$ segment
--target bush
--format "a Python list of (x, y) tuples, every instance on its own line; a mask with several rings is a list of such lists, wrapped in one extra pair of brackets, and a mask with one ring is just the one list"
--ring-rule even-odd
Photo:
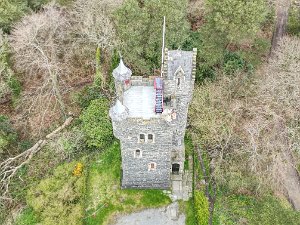
[(90, 104), (91, 101), (99, 98), (103, 97), (102, 92), (101, 94), (100, 88), (93, 85), (94, 86), (88, 86), (83, 89), (80, 93), (75, 96), (77, 102), (81, 108), (87, 108)]
[(223, 70), (225, 74), (229, 75), (233, 74), (238, 71), (241, 70), (243, 70), (245, 65), (245, 61), (242, 59), (240, 55), (234, 52), (226, 52), (224, 56), (224, 61)]
[(20, 0), (1, 0), (0, 3), (0, 29), (3, 29), (3, 31), (8, 33), (10, 31), (11, 27), (12, 24), (21, 18), (28, 9), (26, 5), (26, 1)]
[(55, 224), (59, 225), (70, 224), (80, 224), (84, 214), (83, 205), (85, 185), (85, 176), (74, 176), (72, 173), (75, 168), (77, 162), (73, 162), (71, 163), (65, 164), (58, 167), (54, 170), (54, 174), (50, 177), (43, 180), (36, 186), (32, 187), (27, 194), (26, 200), (28, 204), (34, 211), (38, 216), (40, 224), (49, 225)]
[(109, 104), (109, 100), (102, 98), (98, 98), (100, 99), (92, 100), (90, 105), (83, 112), (80, 117), (80, 119), (82, 122), (82, 130), (86, 137), (87, 146), (93, 148), (98, 148), (102, 149), (110, 144), (113, 139), (112, 127), (110, 119), (108, 114)]
[(19, 96), (19, 95), (21, 91), (21, 86), (20, 82), (16, 79), (14, 73), (11, 68), (10, 57), (10, 49), (9, 47), (7, 35), (3, 34), (1, 28), (0, 31), (0, 99), (7, 96), (12, 94), (15, 97)]
[(293, 8), (292, 6), (289, 12), (288, 22), (287, 27), (287, 32), (291, 35), (293, 35), (300, 36), (300, 22), (299, 24), (300, 16), (300, 9), (298, 7), (294, 6)]
[(207, 225), (209, 221), (209, 204), (207, 199), (205, 195), (202, 191), (195, 191), (194, 195), (195, 199), (195, 203), (196, 216), (198, 224), (199, 225)]
[(203, 83), (204, 80), (208, 79), (212, 80), (215, 79), (216, 75), (216, 73), (215, 68), (206, 64), (204, 64), (200, 65), (197, 69), (196, 76), (196, 82), (199, 83)]
[(226, 195), (222, 193), (222, 195), (219, 195), (215, 204), (214, 224), (248, 224), (261, 225), (270, 224), (274, 225), (291, 224), (299, 224), (300, 214), (292, 209), (287, 201), (282, 200), (276, 198), (272, 196), (261, 196), (260, 198), (252, 196), (240, 195)]
[(12, 125), (7, 117), (3, 115), (0, 115), (0, 154), (4, 152), (10, 145), (16, 144), (17, 136), (17, 134), (13, 128)]

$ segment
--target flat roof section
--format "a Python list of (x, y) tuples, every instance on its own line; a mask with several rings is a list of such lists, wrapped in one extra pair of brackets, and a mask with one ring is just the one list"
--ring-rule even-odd
[(155, 111), (155, 91), (154, 86), (131, 86), (130, 89), (125, 92), (123, 96), (123, 105), (127, 107), (129, 111), (129, 117), (136, 118), (150, 119), (151, 118), (159, 118), (161, 114), (156, 114)]

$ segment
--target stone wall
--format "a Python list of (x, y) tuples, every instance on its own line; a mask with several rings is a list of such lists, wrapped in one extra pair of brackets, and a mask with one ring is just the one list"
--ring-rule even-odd
[[(131, 119), (133, 118), (114, 123), (114, 130), (117, 137), (120, 138), (122, 154), (122, 169), (123, 173), (122, 184), (123, 188), (170, 188), (171, 159), (172, 141), (173, 130), (167, 123), (160, 119), (152, 119), (148, 120), (136, 119)], [(156, 163), (156, 169), (149, 171), (148, 167), (149, 163)], [(144, 134), (146, 138), (145, 142), (141, 142), (139, 139), (139, 134)], [(153, 142), (148, 141), (147, 138), (148, 134), (153, 134), (154, 137)], [(135, 157), (135, 151), (140, 149), (141, 153), (141, 158)]]
[[(121, 141), (122, 167), (122, 188), (160, 188), (165, 189), (170, 188), (171, 182), (172, 163), (178, 163), (180, 166), (180, 173), (182, 174), (184, 166), (185, 154), (184, 143), (184, 139), (187, 120), (188, 107), (192, 97), (194, 86), (196, 62), (196, 49), (192, 52), (183, 52), (182, 55), (189, 58), (182, 61), (187, 64), (182, 66), (187, 70), (177, 76), (181, 78), (179, 87), (176, 82), (177, 77), (169, 74), (169, 70), (174, 70), (174, 68), (168, 68), (168, 64), (168, 60), (173, 58), (177, 62), (172, 62), (169, 66), (173, 66), (178, 63), (178, 57), (176, 60), (176, 55), (170, 56), (168, 50), (166, 49), (164, 69), (164, 96), (171, 97), (171, 105), (169, 108), (173, 109), (176, 114), (176, 119), (168, 121), (162, 116), (158, 118), (152, 118), (148, 120), (144, 120), (141, 118), (127, 118), (120, 121), (113, 121), (113, 127), (114, 135)], [(147, 78), (132, 76), (130, 82), (132, 86), (153, 86), (154, 77)], [(147, 138), (144, 143), (139, 140), (139, 134), (143, 134), (147, 137), (148, 134), (154, 135), (154, 139), (153, 143), (147, 142)], [(149, 163), (156, 163), (156, 170), (149, 170)], [(136, 157), (135, 153), (136, 149), (141, 151), (141, 157)], [(182, 54), (177, 51), (172, 51), (172, 54)], [(186, 72), (189, 74), (184, 74)]]

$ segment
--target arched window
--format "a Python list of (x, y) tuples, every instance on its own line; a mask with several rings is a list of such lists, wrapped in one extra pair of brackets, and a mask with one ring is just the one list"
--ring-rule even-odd
[(141, 150), (137, 149), (136, 151), (135, 149), (134, 156), (136, 158), (141, 158), (142, 157), (142, 153)]
[(175, 72), (174, 76), (175, 74), (174, 79), (175, 79), (177, 88), (179, 88), (180, 89), (183, 82), (185, 78), (184, 75), (184, 71), (180, 65)]

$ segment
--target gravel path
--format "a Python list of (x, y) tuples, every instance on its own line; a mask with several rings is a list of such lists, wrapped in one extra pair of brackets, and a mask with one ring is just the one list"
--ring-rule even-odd
[(166, 207), (155, 209), (150, 209), (144, 210), (140, 212), (134, 213), (128, 215), (120, 216), (116, 219), (116, 223), (113, 225), (185, 225), (185, 216), (186, 215), (182, 214), (179, 215), (179, 206), (177, 202), (176, 202)]

